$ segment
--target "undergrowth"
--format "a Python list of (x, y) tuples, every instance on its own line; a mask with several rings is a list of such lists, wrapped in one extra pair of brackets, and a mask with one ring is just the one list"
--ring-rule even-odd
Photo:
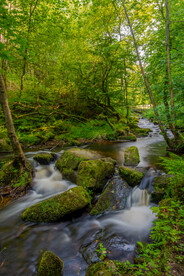
[(162, 161), (162, 165), (168, 173), (173, 175), (175, 177), (171, 177), (167, 187), (167, 190), (165, 194), (165, 198), (160, 202), (158, 207), (152, 207), (153, 212), (157, 214), (157, 220), (153, 223), (155, 224), (151, 231), (151, 235), (152, 243), (146, 245), (140, 242), (138, 242), (139, 251), (138, 264), (134, 265), (128, 264), (134, 270), (136, 265), (137, 271), (134, 272), (134, 275), (174, 275), (174, 270), (179, 267), (180, 273), (176, 275), (183, 275), (184, 267), (183, 268), (184, 255), (183, 257), (184, 249), (184, 215), (183, 196), (184, 186), (183, 188), (184, 180), (184, 160), (183, 158), (173, 154), (172, 153), (170, 158), (161, 158)]

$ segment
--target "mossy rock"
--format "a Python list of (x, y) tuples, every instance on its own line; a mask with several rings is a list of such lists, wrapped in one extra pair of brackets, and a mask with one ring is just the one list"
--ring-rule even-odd
[(8, 144), (6, 139), (5, 138), (1, 138), (3, 139), (0, 139), (0, 152), (8, 152), (12, 151), (12, 147)]
[(56, 155), (52, 153), (39, 153), (41, 154), (37, 154), (32, 158), (40, 164), (43, 165), (48, 165), (55, 160), (56, 160)]
[(86, 190), (81, 187), (75, 187), (51, 198), (47, 199), (28, 208), (24, 211), (22, 215), (22, 219), (26, 221), (41, 222), (52, 222), (61, 220), (68, 215), (73, 213), (81, 209), (82, 209), (89, 203), (90, 199), (88, 194)]
[(148, 133), (151, 132), (151, 129), (147, 128), (144, 128), (134, 127), (132, 130), (135, 135), (139, 137), (144, 137), (148, 136)]
[[(32, 179), (29, 172), (26, 170), (20, 172), (20, 168), (16, 165), (14, 161), (10, 161), (3, 166), (0, 172), (0, 186), (7, 186), (7, 185), (13, 188), (25, 188), (31, 183)], [(32, 168), (30, 164), (28, 164), (30, 170), (31, 172)]]
[(138, 147), (132, 146), (128, 148), (127, 148), (124, 153), (124, 165), (127, 166), (136, 166), (138, 165), (140, 161), (139, 152), (137, 148)]
[(57, 256), (53, 253), (49, 251), (47, 251), (43, 253), (38, 269), (38, 273), (37, 276), (62, 276), (63, 274), (63, 265), (64, 265), (62, 260)]
[(105, 213), (106, 211), (110, 211), (115, 210), (124, 209), (126, 205), (127, 198), (129, 194), (130, 190), (130, 188), (127, 184), (127, 183), (123, 181), (120, 177), (116, 177), (116, 175), (110, 182), (103, 192), (100, 196), (97, 202), (93, 208), (90, 213), (90, 215), (96, 215)]
[(78, 168), (77, 182), (77, 186), (78, 185), (85, 187), (90, 188), (93, 190), (102, 190), (107, 181), (113, 174), (115, 170), (115, 168), (113, 162), (107, 162), (104, 160), (99, 159), (97, 160), (92, 160), (81, 162)]
[(77, 171), (73, 170), (69, 168), (70, 169), (64, 168), (63, 168), (62, 172), (63, 178), (68, 180), (74, 183), (78, 182), (77, 181)]
[(100, 158), (101, 156), (95, 152), (90, 150), (78, 148), (71, 148), (63, 153), (63, 155), (57, 160), (56, 164), (56, 168), (62, 172), (64, 168), (68, 169), (77, 170), (78, 166), (80, 162), (92, 159), (92, 160)]
[(133, 187), (140, 184), (141, 181), (143, 177), (143, 173), (137, 171), (132, 169), (120, 166), (119, 169), (120, 176), (121, 176), (123, 180), (124, 180), (132, 187)]
[(131, 133), (127, 134), (129, 135), (120, 136), (119, 135), (118, 140), (127, 141), (136, 141), (137, 139), (135, 135)]
[(155, 177), (153, 181), (153, 184), (154, 190), (151, 196), (152, 201), (156, 203), (157, 203), (161, 200), (162, 200), (166, 193), (166, 190), (168, 185), (170, 181), (173, 176), (169, 175), (161, 175), (156, 177)]
[(101, 276), (99, 275), (107, 276), (128, 275), (132, 275), (127, 273), (129, 269), (127, 267), (123, 262), (117, 261), (108, 260), (108, 261), (101, 262), (94, 264), (88, 266), (85, 276)]

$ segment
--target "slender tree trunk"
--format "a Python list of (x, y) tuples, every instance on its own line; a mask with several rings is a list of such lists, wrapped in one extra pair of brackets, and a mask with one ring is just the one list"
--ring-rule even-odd
[(167, 69), (166, 67), (166, 72), (164, 84), (163, 95), (163, 100), (165, 108), (167, 120), (169, 125), (170, 130), (173, 132), (173, 126), (171, 122), (170, 109), (169, 111), (168, 97), (167, 93), (168, 87), (168, 76)]
[(177, 131), (176, 133), (175, 118), (174, 101), (174, 95), (172, 82), (171, 73), (171, 69), (170, 52), (170, 23), (169, 6), (169, 1), (167, 0), (165, 0), (166, 14), (166, 43), (167, 61), (167, 69), (169, 84), (170, 97), (171, 105), (171, 109), (172, 125), (172, 129), (171, 129), (174, 135), (176, 140), (177, 140), (178, 136)]
[(10, 109), (8, 103), (6, 91), (4, 82), (1, 72), (0, 74), (0, 103), (2, 107), (3, 112), (5, 117), (6, 126), (7, 128), (8, 136), (11, 142), (13, 150), (15, 162), (22, 167), (28, 168), (27, 167), (27, 162), (25, 158), (24, 154), (17, 138), (14, 127)]
[(124, 76), (125, 90), (125, 103), (127, 112), (126, 117), (128, 121), (129, 118), (129, 110), (128, 95), (128, 88), (127, 77), (126, 64), (125, 57), (124, 59)]
[[(22, 92), (24, 87), (24, 79), (26, 72), (27, 58), (28, 50), (28, 46), (27, 44), (24, 52), (23, 64), (22, 69), (21, 81), (20, 86), (20, 96), (19, 94), (20, 98), (22, 96)], [(27, 33), (27, 37), (26, 38), (28, 44), (29, 37), (31, 32), (31, 25), (32, 17), (34, 13), (37, 6), (39, 0), (36, 0), (34, 7), (32, 3), (31, 2), (30, 8), (29, 17)]]
[(153, 96), (152, 92), (148, 83), (142, 63), (138, 49), (137, 43), (135, 38), (132, 26), (130, 22), (130, 21), (126, 8), (124, 1), (123, 2), (123, 7), (125, 12), (129, 27), (130, 27), (131, 34), (133, 38), (135, 48), (141, 71), (142, 76), (144, 80), (145, 85), (147, 89), (151, 102), (152, 103), (155, 115), (158, 121), (159, 126), (166, 142), (170, 148), (172, 148), (172, 144), (167, 134), (167, 132), (162, 123), (159, 116)]

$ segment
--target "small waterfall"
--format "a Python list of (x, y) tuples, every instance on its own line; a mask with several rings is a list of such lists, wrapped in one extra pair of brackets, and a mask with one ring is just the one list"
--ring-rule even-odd
[(129, 209), (133, 206), (147, 206), (149, 205), (150, 195), (153, 191), (153, 184), (152, 186), (153, 180), (158, 174), (159, 173), (152, 169), (149, 169), (145, 175), (144, 176), (139, 186), (134, 187), (127, 200), (127, 208)]
[(147, 206), (149, 204), (150, 194), (149, 194), (147, 189), (140, 189), (140, 188), (136, 186), (132, 191), (129, 196), (127, 200), (127, 207), (129, 210), (132, 206), (136, 207), (134, 206)]

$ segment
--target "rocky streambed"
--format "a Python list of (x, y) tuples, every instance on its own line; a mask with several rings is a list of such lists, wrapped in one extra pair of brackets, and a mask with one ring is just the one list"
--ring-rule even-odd
[[(152, 183), (158, 188), (154, 192), (154, 202), (160, 199), (164, 192), (164, 187), (167, 183), (167, 178), (160, 175), (156, 169), (149, 169), (161, 155), (165, 155), (165, 144), (157, 126), (150, 123), (146, 120), (142, 120), (140, 127), (152, 129), (148, 137), (140, 138), (135, 142), (101, 144), (94, 144), (84, 148), (72, 148), (68, 150), (55, 153), (53, 159), (53, 153), (47, 152), (27, 153), (27, 157), (33, 164), (35, 168), (35, 175), (33, 189), (25, 196), (17, 200), (0, 212), (0, 262), (1, 266), (0, 275), (37, 275), (37, 270), (42, 275), (46, 275), (44, 269), (52, 258), (49, 254), (43, 255), (43, 253), (49, 251), (54, 253), (54, 261), (50, 263), (48, 267), (54, 267), (56, 261), (59, 272), (66, 276), (81, 275), (94, 275), (99, 268), (90, 267), (86, 272), (87, 267), (105, 259), (121, 261), (118, 264), (110, 263), (112, 269), (116, 270), (116, 266), (123, 269), (123, 264), (127, 259), (132, 263), (137, 255), (136, 246), (137, 241), (149, 241), (149, 230), (155, 217), (150, 208), (150, 194), (153, 190)], [(41, 269), (37, 269), (42, 255)], [(57, 255), (64, 262), (64, 266), (57, 258)]]

